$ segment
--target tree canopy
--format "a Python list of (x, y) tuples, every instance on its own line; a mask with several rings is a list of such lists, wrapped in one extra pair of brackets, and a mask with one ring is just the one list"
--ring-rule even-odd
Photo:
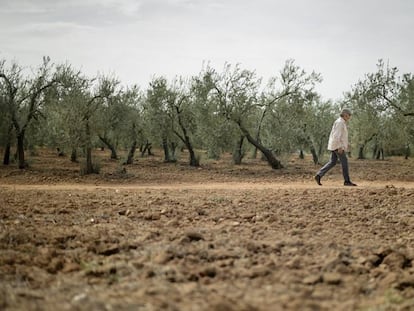
[[(204, 156), (217, 159), (225, 152), (232, 152), (235, 164), (241, 164), (245, 156), (256, 157), (259, 151), (273, 169), (283, 168), (285, 155), (311, 153), (314, 163), (319, 163), (324, 154), (331, 125), (343, 106), (353, 108), (354, 119), (351, 123), (351, 141), (360, 158), (365, 158), (368, 151), (372, 151), (372, 157), (377, 158), (386, 155), (399, 154), (407, 156), (414, 141), (413, 123), (414, 111), (414, 79), (411, 73), (399, 74), (399, 70), (380, 59), (376, 71), (365, 75), (345, 92), (343, 98), (336, 103), (323, 99), (317, 91), (317, 85), (323, 81), (321, 75), (315, 72), (308, 73), (292, 60), (287, 60), (279, 71), (265, 83), (254, 71), (227, 62), (220, 71), (206, 64), (197, 76), (185, 77), (179, 76), (170, 80), (162, 76), (156, 77), (146, 86), (124, 86), (116, 77), (100, 75), (88, 77), (68, 64), (54, 64), (46, 56), (37, 69), (28, 70), (16, 63), (4, 59), (0, 62), (0, 143), (4, 151), (3, 164), (9, 165), (14, 150), (19, 168), (26, 168), (24, 150), (36, 146), (47, 146), (70, 154), (71, 161), (78, 161), (79, 154), (85, 159), (82, 163), (83, 171), (88, 174), (98, 171), (93, 165), (92, 148), (103, 147), (111, 149), (111, 158), (126, 164), (132, 164), (136, 148), (140, 148), (142, 154), (151, 154), (152, 145), (163, 149), (165, 162), (176, 162), (178, 152), (188, 150), (190, 166), (199, 166)], [(128, 158), (120, 159), (119, 150), (128, 150)]]

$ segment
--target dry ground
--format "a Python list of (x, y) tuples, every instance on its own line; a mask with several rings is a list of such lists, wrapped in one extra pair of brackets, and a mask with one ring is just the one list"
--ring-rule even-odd
[(351, 175), (359, 187), (349, 188), (342, 186), (339, 166), (323, 179), (323, 187), (315, 185), (313, 176), (318, 167), (309, 160), (292, 159), (285, 169), (275, 171), (259, 160), (246, 160), (242, 166), (232, 166), (228, 158), (218, 161), (205, 161), (201, 169), (191, 168), (184, 163), (164, 164), (159, 157), (139, 158), (123, 172), (117, 161), (108, 160), (109, 153), (96, 151), (102, 167), (100, 175), (79, 176), (79, 164), (73, 164), (65, 157), (58, 157), (52, 152), (43, 149), (38, 156), (28, 157), (32, 167), (24, 171), (11, 167), (0, 167), (0, 310), (368, 310), (414, 310), (414, 159), (406, 160), (395, 158), (379, 161), (350, 159)]

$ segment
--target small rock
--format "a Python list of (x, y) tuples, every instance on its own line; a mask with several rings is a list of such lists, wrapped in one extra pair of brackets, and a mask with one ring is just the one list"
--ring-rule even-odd
[(120, 252), (120, 249), (118, 245), (116, 244), (111, 244), (109, 245), (105, 244), (97, 247), (96, 252), (97, 254), (101, 255), (108, 256), (116, 254)]
[(262, 266), (256, 266), (258, 267), (254, 267), (251, 269), (249, 277), (252, 278), (263, 277), (268, 275), (272, 272), (271, 271), (268, 267)]
[(55, 274), (56, 273), (64, 267), (64, 261), (62, 258), (56, 257), (52, 259), (47, 268), (47, 272)]
[(406, 261), (406, 259), (404, 255), (398, 252), (391, 252), (390, 254), (386, 256), (382, 262), (382, 264), (384, 264), (391, 268), (392, 269), (401, 269), (403, 268)]
[(200, 233), (196, 231), (189, 231), (185, 233), (185, 238), (187, 238), (191, 241), (196, 241), (205, 240), (203, 235)]
[(379, 285), (381, 288), (386, 289), (387, 289), (395, 285), (397, 282), (399, 278), (399, 276), (397, 273), (391, 272), (384, 277), (384, 278), (380, 280)]
[[(331, 290), (328, 288), (324, 287), (320, 287), (316, 286), (314, 291), (312, 293), (312, 298), (319, 300), (323, 300), (327, 299), (332, 296)], [(317, 310), (319, 309), (314, 309)]]
[(80, 265), (76, 263), (72, 262), (69, 262), (65, 264), (62, 270), (63, 273), (68, 273), (78, 271), (80, 270)]
[(169, 227), (175, 227), (179, 226), (179, 221), (177, 219), (173, 219), (171, 220), (168, 222), (167, 222), (166, 226)]
[(173, 257), (172, 254), (171, 254), (167, 252), (163, 252), (158, 254), (157, 254), (154, 259), (154, 262), (158, 264), (165, 264), (169, 262)]
[(241, 215), (241, 218), (246, 219), (251, 219), (256, 216), (256, 213), (249, 213), (247, 214)]
[(213, 278), (217, 275), (217, 271), (215, 267), (208, 267), (204, 269), (205, 270), (200, 271), (199, 275), (202, 277), (208, 277)]
[(286, 263), (286, 266), (291, 269), (300, 269), (301, 267), (302, 258), (300, 256), (296, 256), (291, 259), (291, 260)]
[(152, 221), (153, 220), (159, 220), (161, 218), (161, 214), (155, 212), (153, 213), (149, 213), (143, 216), (145, 217), (142, 217), (146, 220)]
[(131, 211), (128, 209), (124, 210), (122, 210), (118, 212), (118, 214), (123, 216), (127, 216), (131, 214)]
[(84, 300), (87, 298), (87, 294), (85, 293), (81, 293), (77, 295), (76, 295), (72, 298), (72, 302), (76, 303)]
[(395, 287), (396, 288), (399, 290), (403, 290), (409, 287), (412, 288), (414, 288), (414, 275), (406, 274), (400, 279), (396, 282)]
[(365, 257), (363, 257), (358, 260), (361, 264), (364, 264), (369, 266), (370, 268), (378, 266), (381, 262), (381, 258), (377, 255), (376, 254), (372, 254)]
[(145, 266), (144, 262), (140, 261), (132, 261), (131, 263), (134, 268), (138, 270), (140, 270), (144, 268)]
[(252, 241), (249, 241), (246, 246), (247, 250), (251, 252), (258, 253), (260, 252), (261, 248), (262, 248), (260, 244)]
[(303, 279), (303, 283), (307, 285), (313, 285), (320, 282), (322, 279), (320, 275), (311, 275), (309, 276), (308, 276)]
[(341, 282), (342, 284), (342, 278), (340, 274), (332, 272), (328, 272), (323, 274), (323, 280), (326, 284), (333, 285), (339, 285)]

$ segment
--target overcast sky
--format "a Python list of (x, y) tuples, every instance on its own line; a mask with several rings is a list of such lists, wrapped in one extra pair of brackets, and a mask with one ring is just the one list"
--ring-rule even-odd
[(220, 71), (226, 61), (232, 64), (240, 63), (243, 68), (254, 70), (266, 80), (272, 76), (277, 76), (287, 59), (294, 59), (295, 63), (309, 72), (313, 70), (320, 73), (324, 80), (318, 89), (325, 99), (337, 99), (366, 73), (375, 71), (377, 61), (381, 58), (398, 68), (401, 73), (414, 72), (414, 1), (408, 0), (189, 0), (0, 0), (0, 59), (15, 60), (22, 66), (38, 66), (45, 55), (50, 56), (55, 63), (68, 62), (92, 77), (98, 73), (115, 74), (125, 85), (139, 84), (144, 90), (153, 76), (165, 75), (168, 79), (178, 75), (188, 76), (199, 73), (205, 60)]

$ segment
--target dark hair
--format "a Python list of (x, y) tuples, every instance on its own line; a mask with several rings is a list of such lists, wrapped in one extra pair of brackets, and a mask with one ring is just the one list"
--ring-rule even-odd
[(348, 114), (350, 117), (352, 114), (351, 110), (347, 108), (343, 108), (340, 114), (341, 118), (342, 116), (343, 118), (344, 114)]

